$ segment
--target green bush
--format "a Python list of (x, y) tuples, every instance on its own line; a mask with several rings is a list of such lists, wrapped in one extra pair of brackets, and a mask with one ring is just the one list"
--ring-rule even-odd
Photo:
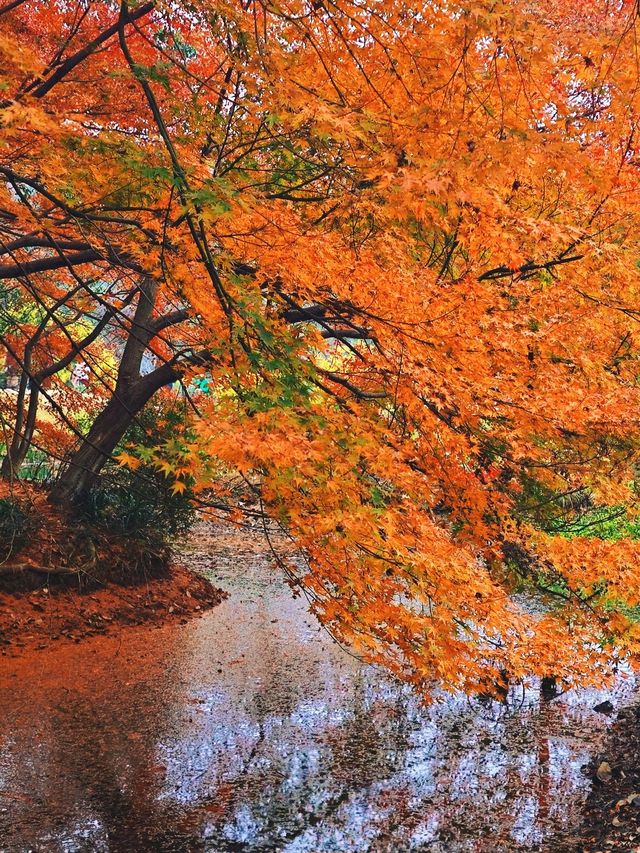
[[(177, 495), (171, 490), (172, 481), (151, 464), (140, 465), (135, 471), (111, 462), (103, 469), (100, 484), (92, 489), (79, 508), (81, 517), (96, 527), (156, 544), (160, 544), (187, 532), (194, 520), (193, 494), (189, 488)], [(141, 414), (125, 436), (120, 447), (116, 448), (115, 455), (131, 446), (153, 448), (170, 438), (180, 438), (188, 428), (185, 407), (181, 404), (170, 404), (154, 401)]]
[(136, 471), (111, 464), (105, 471), (100, 485), (94, 488), (84, 500), (79, 509), (83, 518), (95, 526), (113, 532), (156, 543), (162, 543), (176, 536), (187, 532), (194, 519), (194, 510), (188, 493), (173, 494), (165, 477), (151, 467), (142, 467)]
[(0, 556), (4, 559), (23, 544), (27, 533), (31, 527), (33, 519), (27, 510), (17, 501), (10, 497), (0, 499)]

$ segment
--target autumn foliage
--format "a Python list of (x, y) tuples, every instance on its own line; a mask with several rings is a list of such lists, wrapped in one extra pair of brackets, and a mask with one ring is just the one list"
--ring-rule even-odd
[[(445, 4), (347, 0), (90, 2), (16, 0), (1, 7), (0, 280), (3, 284), (0, 343), (21, 377), (18, 393), (4, 413), (7, 476), (18, 476), (25, 452), (34, 443), (63, 462), (52, 500), (73, 501), (90, 488), (144, 405), (167, 384), (207, 376), (208, 392), (194, 395), (191, 429), (183, 440), (158, 446), (152, 458), (179, 489), (216, 490), (221, 470), (237, 472), (253, 490), (264, 512), (284, 526), (304, 556), (281, 564), (334, 636), (424, 690), (434, 683), (471, 690), (535, 674), (587, 680), (613, 651), (636, 652), (640, 631), (632, 612), (640, 603), (640, 549), (631, 537), (567, 536), (561, 522), (589, 507), (617, 507), (633, 519), (638, 458), (640, 269), (638, 20), (635, 2), (513, 0)], [(69, 387), (63, 372), (79, 359), (90, 369), (91, 400)], [(136, 470), (141, 459), (132, 446), (119, 459)]]

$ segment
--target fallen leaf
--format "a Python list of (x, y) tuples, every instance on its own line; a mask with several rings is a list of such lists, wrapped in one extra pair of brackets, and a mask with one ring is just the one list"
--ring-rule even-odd
[(610, 766), (607, 762), (603, 761), (600, 764), (596, 772), (597, 779), (604, 783), (608, 783), (612, 777), (612, 770)]

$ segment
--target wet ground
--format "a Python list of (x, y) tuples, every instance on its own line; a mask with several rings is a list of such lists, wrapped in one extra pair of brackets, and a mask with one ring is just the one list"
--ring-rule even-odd
[(202, 528), (187, 558), (231, 594), (219, 607), (185, 624), (127, 628), (116, 637), (98, 637), (13, 659), (0, 659), (0, 851), (50, 853), (196, 853), (200, 851), (278, 851), (282, 853), (357, 853), (566, 851), (592, 781), (582, 768), (599, 749), (610, 719), (591, 710), (596, 703), (610, 697), (618, 707), (628, 699), (632, 686), (622, 679), (614, 691), (568, 693), (547, 703), (534, 690), (505, 707), (455, 698), (425, 709), (409, 691), (388, 680), (382, 672), (360, 665), (330, 641), (270, 565), (261, 536)]

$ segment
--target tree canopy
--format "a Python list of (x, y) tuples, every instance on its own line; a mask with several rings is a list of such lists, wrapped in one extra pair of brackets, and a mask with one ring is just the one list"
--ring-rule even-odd
[[(629, 0), (434, 3), (391, 0), (150, 0), (15, 0), (0, 7), (2, 78), (0, 161), (0, 344), (19, 378), (15, 399), (4, 403), (5, 477), (15, 477), (32, 445), (62, 462), (51, 500), (71, 503), (91, 487), (146, 403), (171, 382), (207, 377), (208, 391), (195, 396), (189, 433), (144, 455), (171, 476), (174, 489), (216, 490), (221, 466), (247, 479), (267, 515), (283, 524), (305, 557), (280, 563), (334, 636), (425, 691), (434, 683), (471, 690), (532, 673), (587, 680), (613, 652), (635, 651), (640, 635), (633, 611), (640, 603), (640, 550), (629, 535), (607, 540), (579, 522), (601, 510), (634, 519), (638, 460), (640, 269), (638, 215), (640, 86), (636, 3)], [(63, 373), (81, 361), (89, 370), (90, 399), (70, 386)], [(118, 457), (135, 470), (142, 458), (132, 446)]]

